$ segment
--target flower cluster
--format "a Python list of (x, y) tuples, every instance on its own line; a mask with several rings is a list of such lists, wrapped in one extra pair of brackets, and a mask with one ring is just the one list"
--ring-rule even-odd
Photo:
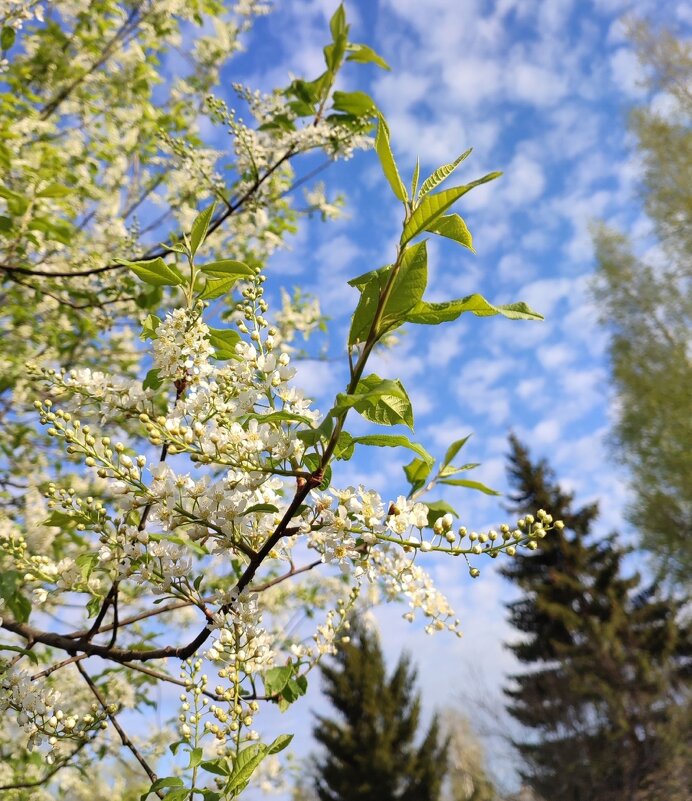
[(209, 341), (209, 328), (202, 322), (199, 312), (191, 312), (186, 309), (174, 309), (156, 329), (156, 338), (153, 345), (153, 360), (160, 379), (170, 378), (177, 382), (183, 380), (189, 384), (196, 383), (210, 375), (213, 369), (208, 360), (215, 352)]

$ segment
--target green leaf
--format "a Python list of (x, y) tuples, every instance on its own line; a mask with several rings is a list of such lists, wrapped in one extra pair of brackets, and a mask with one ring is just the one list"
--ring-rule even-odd
[(143, 341), (156, 339), (156, 331), (161, 322), (161, 321), (155, 314), (149, 314), (144, 321), (140, 338)]
[(384, 447), (404, 447), (416, 453), (427, 463), (432, 467), (434, 459), (420, 444), (412, 442), (404, 435), (397, 435), (377, 434), (358, 437), (353, 439), (354, 443), (371, 446)]
[(231, 774), (225, 788), (225, 793), (229, 795), (238, 795), (247, 785), (253, 773), (266, 756), (268, 752), (268, 747), (264, 744), (258, 743), (245, 747), (236, 757)]
[(267, 753), (273, 755), (281, 752), (289, 745), (293, 738), (294, 734), (284, 734), (276, 737), (273, 742), (269, 745)]
[(75, 561), (77, 566), (80, 570), (80, 575), (84, 581), (88, 580), (94, 568), (99, 563), (98, 555), (93, 553), (83, 553), (78, 555)]
[(219, 260), (200, 266), (199, 270), (204, 273), (216, 277), (233, 277), (237, 278), (244, 277), (251, 277), (256, 274), (256, 270), (243, 262), (235, 260)]
[(388, 181), (396, 197), (404, 203), (408, 200), (406, 189), (399, 174), (390, 145), (388, 127), (383, 117), (379, 114), (377, 133), (375, 143), (375, 149), (379, 158), (384, 174)]
[(542, 320), (543, 316), (533, 310), (526, 304), (522, 302), (498, 306), (491, 305), (485, 298), (478, 294), (474, 294), (464, 298), (440, 303), (430, 303), (422, 301), (407, 314), (406, 319), (410, 323), (433, 325), (457, 319), (463, 312), (471, 312), (477, 316), (488, 316), (501, 315), (511, 319), (535, 319)]
[(448, 503), (440, 500), (441, 501), (427, 502), (425, 504), (429, 510), (428, 515), (428, 525), (432, 526), (437, 519), (448, 513), (458, 518), (459, 516), (455, 509)]
[(426, 195), (410, 217), (404, 228), (401, 238), (401, 245), (405, 244), (427, 228), (448, 208), (461, 197), (475, 187), (501, 176), (501, 172), (494, 172), (465, 185), (445, 190), (434, 195)]
[(330, 20), (329, 26), (332, 36), (335, 40), (339, 37), (345, 35), (347, 32), (346, 17), (343, 3), (340, 3)]
[(69, 529), (73, 528), (77, 525), (78, 521), (75, 515), (62, 512), (58, 510), (52, 510), (48, 516), (43, 522), (43, 525), (48, 526), (54, 526), (63, 529)]
[(11, 48), (15, 41), (16, 33), (14, 29), (8, 26), (2, 28), (0, 35), (0, 47), (3, 51), (7, 51)]
[(383, 380), (374, 373), (359, 382), (354, 393), (350, 395), (345, 393), (337, 395), (336, 403), (330, 413), (336, 416), (350, 408), (354, 408), (368, 420), (384, 425), (394, 425), (402, 423), (413, 429), (413, 413), (410, 400), (402, 384), (397, 380)]
[(283, 713), (288, 709), (290, 705), (306, 694), (308, 684), (305, 674), (294, 677), (284, 688), (278, 701), (279, 710)]
[(339, 435), (336, 446), (334, 450), (334, 458), (338, 460), (350, 460), (354, 453), (355, 447), (351, 434), (343, 430)]
[(440, 235), (454, 240), (475, 253), (472, 242), (472, 237), (470, 232), (463, 219), (458, 214), (442, 215), (425, 229), (426, 231)]
[(362, 287), (359, 301), (354, 312), (349, 333), (349, 346), (366, 341), (372, 328), (380, 298), (388, 277), (388, 272), (392, 266), (367, 274), (371, 277)]
[(412, 178), (411, 189), (411, 197), (415, 198), (417, 191), (418, 184), (420, 172), (420, 159), (417, 157), (416, 163), (413, 174)]
[(432, 464), (420, 458), (415, 458), (407, 465), (403, 467), (404, 472), (408, 480), (412, 487), (412, 493), (424, 486), (426, 480), (430, 473), (432, 468)]
[(272, 696), (280, 694), (294, 675), (294, 667), (292, 664), (286, 666), (269, 668), (262, 674), (265, 691), (265, 694)]
[(228, 776), (230, 772), (225, 758), (219, 758), (215, 760), (202, 761), (200, 764), (201, 769), (213, 774), (223, 776)]
[(450, 464), (445, 466), (440, 469), (439, 474), (441, 478), (450, 476), (465, 471), (474, 469), (480, 466), (480, 463), (469, 463), (459, 466), (455, 466)]
[(215, 350), (214, 358), (219, 360), (238, 359), (238, 356), (235, 350), (235, 346), (240, 342), (240, 335), (234, 329), (223, 329), (209, 328), (209, 335), (208, 339)]
[(444, 467), (449, 464), (455, 457), (471, 436), (470, 434), (451, 443), (446, 452), (442, 463)]
[(212, 217), (215, 207), (215, 200), (207, 208), (198, 215), (192, 225), (190, 236), (190, 244), (191, 256), (194, 257), (199, 247), (203, 242), (206, 236)]
[(258, 503), (251, 506), (246, 509), (242, 512), (242, 515), (246, 515), (254, 513), (273, 514), (278, 513), (279, 509), (275, 505), (271, 504)]
[(36, 195), (37, 198), (61, 198), (73, 193), (72, 189), (61, 184), (53, 183), (40, 190)]
[[(423, 296), (427, 283), (427, 243), (423, 241), (405, 250), (380, 318), (380, 323), (376, 332), (377, 337), (396, 328), (406, 321), (406, 313), (417, 305)], [(354, 313), (349, 336), (349, 346), (366, 340), (371, 330), (382, 294), (391, 275), (392, 265), (388, 266), (366, 273), (348, 282), (352, 286), (361, 289), (361, 297)]]
[(427, 284), (427, 241), (423, 241), (405, 250), (399, 269), (394, 280), (382, 314), (381, 325), (378, 331), (389, 331), (404, 323), (406, 319), (406, 313), (416, 306), (421, 300)]
[(163, 382), (159, 375), (159, 372), (157, 368), (151, 368), (147, 373), (142, 383), (142, 388), (146, 390), (147, 389), (157, 389), (161, 386)]
[(360, 91), (348, 92), (335, 91), (333, 94), (333, 108), (338, 111), (342, 111), (355, 116), (373, 116), (376, 112), (377, 108), (373, 99), (364, 92)]
[(177, 788), (179, 789), (174, 789), (166, 793), (164, 797), (165, 801), (185, 801), (189, 798), (191, 793), (191, 789), (185, 788)]
[(154, 259), (134, 262), (123, 259), (115, 259), (116, 263), (126, 266), (130, 269), (144, 282), (155, 286), (174, 286), (182, 284), (183, 280), (182, 276), (165, 263), (161, 256)]
[(189, 756), (190, 756), (189, 763), (186, 769), (191, 769), (195, 767), (199, 766), (202, 761), (203, 755), (203, 749), (199, 747), (191, 749)]
[(388, 71), (391, 69), (387, 62), (369, 46), (363, 44), (349, 43), (345, 49), (350, 53), (345, 60), (360, 63), (373, 63), (383, 69)]
[(419, 197), (421, 198), (443, 182), (448, 176), (452, 174), (459, 164), (467, 158), (473, 150), (470, 148), (463, 153), (453, 162), (442, 166), (433, 172), (422, 184)]
[(441, 479), (438, 483), (446, 485), (464, 487), (476, 490), (488, 495), (499, 496), (501, 493), (490, 488), (480, 482), (463, 479)]
[(208, 280), (206, 283), (204, 288), (198, 296), (200, 300), (212, 300), (227, 294), (237, 282), (237, 278), (233, 277), (215, 280)]
[(37, 665), (39, 662), (37, 654), (31, 650), (18, 646), (8, 645), (0, 643), (0, 651), (7, 650), (18, 653), (29, 658), (32, 663), (33, 664)]
[(150, 794), (166, 788), (182, 788), (184, 784), (181, 778), (177, 777), (164, 777), (153, 782), (148, 791), (145, 792), (140, 798), (144, 801)]

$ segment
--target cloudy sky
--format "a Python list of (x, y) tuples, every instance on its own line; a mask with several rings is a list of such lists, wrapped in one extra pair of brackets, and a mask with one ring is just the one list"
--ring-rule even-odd
[[(418, 155), (424, 175), (472, 146), (473, 154), (459, 170), (459, 183), (499, 168), (505, 176), (466, 195), (456, 207), (473, 231), (476, 256), (451, 243), (430, 242), (430, 300), (444, 300), (478, 291), (495, 302), (525, 300), (547, 317), (543, 323), (469, 317), (439, 328), (419, 327), (406, 333), (399, 347), (372, 365), (378, 375), (401, 378), (415, 403), (417, 439), (438, 455), (455, 437), (474, 433), (465, 451), (467, 460), (483, 462), (476, 478), (506, 492), (505, 463), (508, 432), (513, 429), (535, 454), (548, 457), (564, 484), (575, 491), (579, 502), (601, 499), (603, 533), (621, 524), (627, 498), (622, 475), (610, 460), (605, 441), (612, 409), (602, 337), (588, 293), (594, 264), (589, 226), (600, 219), (641, 237), (647, 229), (636, 199), (639, 168), (626, 127), (627, 107), (644, 100), (639, 68), (623, 31), (622, 16), (631, 13), (688, 30), (692, 13), (685, 2), (591, 0), (352, 0), (346, 3), (352, 39), (373, 45), (391, 64), (391, 72), (353, 65), (340, 88), (368, 90), (386, 115), (402, 172), (409, 178)], [(340, 358), (356, 296), (346, 285), (347, 279), (391, 261), (400, 224), (399, 209), (371, 151), (324, 173), (329, 194), (344, 193), (348, 215), (337, 223), (307, 225), (291, 242), (291, 249), (276, 256), (270, 269), (283, 285), (298, 284), (318, 295), (332, 322), (329, 353)], [(427, 709), (476, 692), (483, 697), (465, 707), (470, 714), (493, 699), (504, 676), (515, 667), (501, 641), (512, 638), (502, 604), (514, 593), (486, 563), (479, 579), (472, 582), (460, 562), (429, 559), (432, 571), (455, 605), (466, 635), (459, 641), (441, 634), (431, 639), (401, 620), (402, 607), (378, 611), (388, 658), (395, 660), (402, 646), (411, 650), (419, 664)], [(322, 49), (335, 0), (289, 0), (258, 24), (248, 39), (248, 53), (233, 61), (228, 77), (264, 89), (287, 84), (288, 73), (314, 78), (322, 71)], [(402, 490), (401, 455), (377, 451), (335, 473), (336, 486), (363, 482), (392, 497)], [(446, 495), (470, 528), (496, 524), (507, 518), (500, 501), (466, 491)], [(343, 362), (307, 362), (301, 370), (301, 383), (328, 409), (328, 397), (345, 385)], [(304, 747), (309, 722), (304, 708), (267, 725), (287, 730), (296, 725)], [(511, 784), (511, 769), (504, 765), (497, 770)]]

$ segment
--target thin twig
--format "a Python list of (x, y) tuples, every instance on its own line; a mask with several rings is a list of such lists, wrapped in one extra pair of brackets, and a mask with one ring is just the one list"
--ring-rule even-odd
[[(156, 782), (157, 777), (142, 755), (123, 729), (96, 685), (91, 678), (86, 672), (81, 664), (78, 661), (76, 664), (77, 668), (114, 727), (120, 737), (123, 746), (129, 749), (147, 774), (152, 783)], [(156, 791), (160, 798), (164, 797), (162, 791)]]

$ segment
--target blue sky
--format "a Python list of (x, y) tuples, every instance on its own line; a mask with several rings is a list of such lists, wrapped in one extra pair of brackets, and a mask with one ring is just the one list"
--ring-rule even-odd
[[(466, 450), (466, 460), (483, 462), (475, 477), (504, 491), (507, 436), (511, 429), (539, 455), (547, 457), (580, 503), (601, 499), (603, 534), (616, 527), (628, 534), (622, 518), (627, 496), (623, 475), (610, 459), (605, 440), (613, 413), (603, 339), (588, 292), (594, 264), (589, 225), (602, 219), (642, 238), (649, 230), (636, 199), (639, 167), (626, 126), (628, 106), (645, 100), (638, 63), (624, 35), (621, 19), (628, 12), (689, 30), (692, 14), (687, 3), (610, 0), (352, 0), (346, 3), (352, 39), (373, 45), (393, 67), (388, 74), (372, 66), (349, 69), (341, 88), (368, 90), (389, 120), (394, 151), (406, 177), (420, 156), (423, 175), (472, 146), (475, 151), (459, 170), (459, 183), (499, 168), (505, 176), (466, 195), (456, 207), (474, 234), (476, 256), (451, 243), (431, 241), (429, 299), (444, 300), (478, 291), (497, 303), (524, 299), (547, 317), (543, 323), (465, 317), (439, 328), (418, 327), (406, 333), (397, 349), (374, 360), (373, 370), (384, 377), (401, 377), (415, 404), (416, 438), (438, 455), (453, 438), (474, 432)], [(269, 264), (273, 281), (289, 286), (296, 283), (318, 295), (331, 320), (330, 354), (340, 356), (356, 297), (346, 280), (392, 260), (401, 213), (370, 151), (323, 173), (329, 194), (344, 193), (348, 216), (334, 224), (307, 224)], [(442, 634), (432, 639), (400, 620), (403, 608), (378, 611), (388, 658), (395, 660), (402, 646), (412, 650), (419, 664), (427, 707), (446, 705), (460, 693), (480, 692), (491, 707), (503, 677), (515, 664), (500, 643), (511, 636), (502, 605), (514, 592), (494, 572), (495, 563), (482, 564), (482, 577), (471, 583), (460, 562), (429, 559), (431, 570), (455, 605), (466, 635), (460, 641)], [(311, 78), (322, 72), (322, 47), (335, 0), (298, 0), (282, 3), (249, 34), (247, 53), (233, 60), (227, 78), (265, 89), (286, 84), (289, 72)], [(400, 454), (378, 451), (334, 471), (336, 486), (362, 482), (391, 497), (403, 488)], [(323, 411), (346, 380), (343, 366), (333, 362), (305, 362), (298, 382), (317, 398)], [(464, 523), (477, 528), (506, 519), (500, 500), (468, 492), (445, 495), (461, 512)], [(304, 745), (308, 722), (304, 707), (276, 726), (297, 725)], [(511, 784), (511, 767), (500, 771)]]

